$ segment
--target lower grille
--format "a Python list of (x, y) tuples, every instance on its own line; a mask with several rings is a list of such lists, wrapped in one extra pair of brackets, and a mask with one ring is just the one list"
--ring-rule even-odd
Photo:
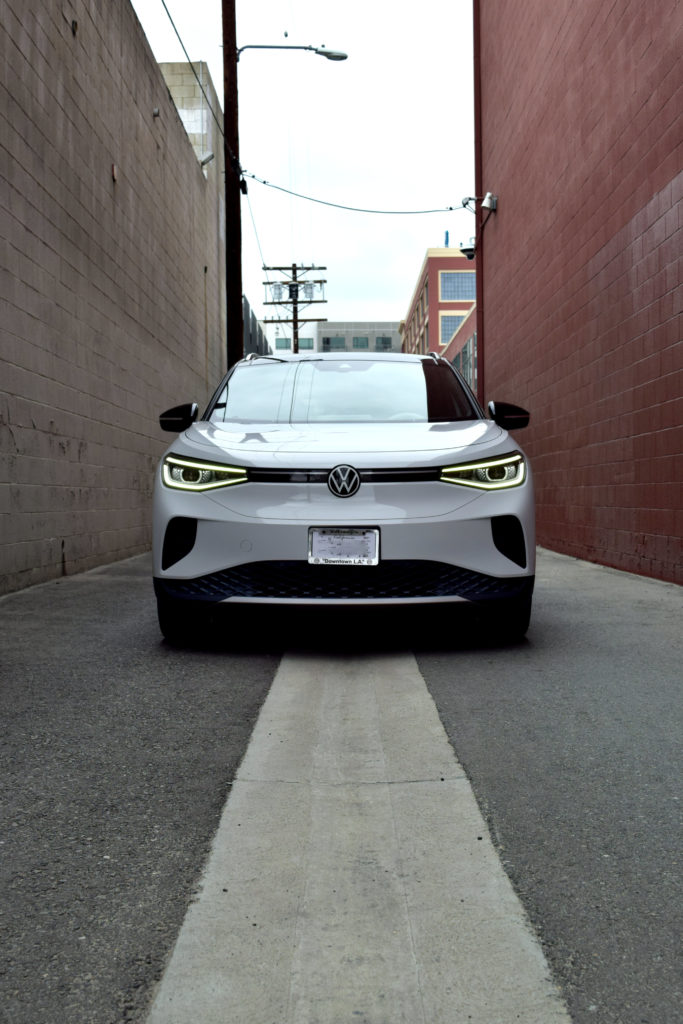
[(215, 602), (231, 598), (258, 598), (275, 601), (290, 600), (308, 601), (329, 600), (386, 600), (432, 598), (458, 598), (474, 601), (498, 600), (530, 595), (533, 588), (533, 576), (503, 579), (437, 562), (416, 560), (382, 561), (378, 566), (368, 567), (342, 566), (319, 566), (297, 561), (265, 561), (232, 568), (190, 580), (154, 579), (156, 594), (178, 599)]

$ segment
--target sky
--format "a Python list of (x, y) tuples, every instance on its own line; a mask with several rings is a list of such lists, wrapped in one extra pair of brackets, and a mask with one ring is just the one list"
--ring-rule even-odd
[[(246, 50), (238, 63), (240, 161), (244, 172), (270, 184), (248, 178), (248, 195), (242, 198), (243, 289), (258, 318), (287, 315), (282, 307), (264, 306), (266, 276), (277, 281), (282, 275), (264, 273), (262, 266), (299, 265), (327, 268), (307, 276), (325, 279), (326, 304), (309, 307), (308, 315), (343, 321), (398, 321), (405, 318), (427, 249), (449, 244), (455, 248), (474, 234), (474, 214), (460, 208), (463, 198), (474, 194), (472, 0), (423, 0), (408, 6), (386, 0), (237, 0), (237, 45), (322, 46), (348, 53), (348, 59), (337, 63), (307, 51)], [(223, 78), (221, 0), (164, 0), (191, 60), (205, 60), (222, 102)], [(157, 61), (186, 60), (162, 0), (131, 0)], [(401, 213), (357, 212), (337, 207)], [(282, 189), (310, 198), (295, 198)]]

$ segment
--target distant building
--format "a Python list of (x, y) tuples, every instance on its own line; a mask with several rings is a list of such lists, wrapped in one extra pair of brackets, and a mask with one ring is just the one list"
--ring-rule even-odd
[[(405, 320), (401, 325), (403, 351), (410, 353), (435, 352), (442, 355), (452, 351), (450, 343), (474, 308), (476, 296), (476, 279), (475, 262), (466, 258), (459, 250), (448, 248), (434, 248), (427, 251), (417, 281)], [(477, 359), (473, 353), (473, 363)]]
[[(401, 338), (398, 322), (340, 322), (327, 321), (320, 323), (303, 325), (299, 337), (299, 352), (311, 351), (330, 352), (338, 351), (385, 352), (401, 352)], [(292, 351), (292, 336), (283, 336), (275, 339), (275, 351)]]
[(167, 62), (158, 64), (191, 144), (206, 176), (208, 165), (218, 158), (223, 165), (222, 114), (206, 62), (199, 61), (192, 64), (177, 62)]
[(473, 306), (454, 334), (449, 344), (442, 354), (462, 375), (475, 393), (478, 391), (477, 339), (476, 322), (476, 306)]
[(271, 349), (266, 336), (262, 322), (258, 320), (249, 303), (246, 297), (243, 295), (243, 350), (245, 355), (255, 353), (262, 355), (271, 354)]

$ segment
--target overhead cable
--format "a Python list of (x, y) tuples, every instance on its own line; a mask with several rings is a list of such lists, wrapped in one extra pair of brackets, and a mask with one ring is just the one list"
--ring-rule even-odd
[(242, 177), (247, 177), (269, 187), (304, 200), (348, 211), (372, 214), (395, 215), (415, 215), (450, 212), (460, 209), (466, 208), (462, 203), (455, 206), (442, 207), (437, 209), (417, 210), (383, 210), (362, 208), (326, 201), (298, 193), (260, 178), (252, 173), (242, 170)]
[[(263, 185), (285, 193), (300, 199), (331, 207), (359, 213), (384, 215), (419, 215), (452, 212), (456, 210), (469, 208), (464, 202), (455, 206), (449, 206), (435, 209), (419, 210), (384, 210), (361, 208), (327, 201), (304, 195), (274, 184), (242, 169), (232, 150), (228, 146), (229, 152), (229, 158), (235, 174), (241, 178), (242, 192), (246, 195), (246, 183), (244, 179), (249, 178)], [(209, 109), (221, 135), (225, 141), (223, 126), (213, 108), (186, 48), (165, 1), (161, 0), (166, 13)]]
[(189, 65), (199, 86), (201, 92), (207, 104), (220, 133), (224, 137), (224, 131), (219, 119), (213, 108), (195, 68), (193, 63), (190, 58), (176, 25), (166, 4), (165, 0), (160, 0), (163, 6)]

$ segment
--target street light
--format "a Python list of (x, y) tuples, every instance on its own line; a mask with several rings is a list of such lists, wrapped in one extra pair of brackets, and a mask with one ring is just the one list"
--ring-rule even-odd
[(275, 49), (308, 50), (333, 61), (347, 60), (347, 54), (320, 46), (270, 45), (251, 44), (238, 48), (236, 44), (235, 0), (222, 0), (222, 26), (223, 30), (225, 115), (224, 120), (226, 229), (226, 291), (227, 363), (229, 368), (243, 356), (243, 311), (241, 255), (241, 193), (246, 190), (246, 183), (242, 180), (239, 157), (237, 65), (241, 54), (245, 49)]
[(274, 45), (248, 44), (237, 49), (236, 54), (236, 60), (239, 61), (241, 53), (247, 49), (275, 49), (304, 50), (311, 51), (328, 59), (334, 61), (342, 61), (347, 59), (348, 55), (342, 51), (327, 50), (324, 46), (318, 47), (311, 46), (285, 45)]

